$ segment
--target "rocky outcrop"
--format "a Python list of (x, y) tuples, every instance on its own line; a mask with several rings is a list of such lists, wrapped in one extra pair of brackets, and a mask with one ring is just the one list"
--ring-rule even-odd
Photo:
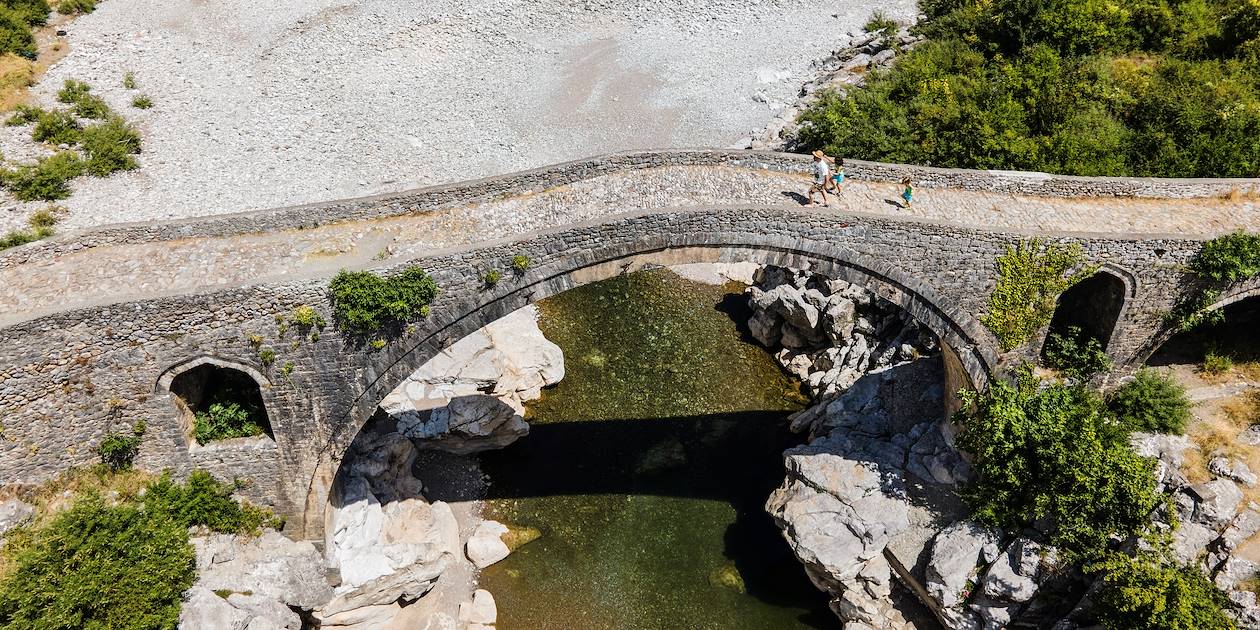
[(866, 373), (880, 370), (934, 354), (939, 348), (935, 337), (901, 309), (863, 287), (793, 269), (768, 266), (759, 270), (747, 292), (753, 313), (748, 325), (752, 337), (775, 352), (775, 357), (786, 370), (801, 379), (815, 397), (828, 398), (848, 389)]
[[(954, 519), (956, 507), (934, 501), (928, 487), (952, 490), (954, 484), (970, 475), (969, 467), (945, 441), (940, 424), (942, 397), (939, 360), (932, 358), (866, 375), (832, 402), (819, 404), (794, 418), (794, 427), (815, 436), (808, 444), (785, 451), (786, 482), (767, 501), (767, 508), (815, 585), (832, 596), (831, 607), (849, 627), (894, 628), (909, 627), (890, 600), (893, 579), (887, 555), (908, 558), (911, 566), (934, 531), (935, 523)], [(937, 479), (928, 471), (933, 469), (947, 470)]]
[[(35, 510), (32, 506), (18, 499), (11, 499), (0, 502), (0, 537), (10, 530), (28, 523), (34, 516)], [(0, 539), (0, 544), (2, 544), (2, 539)]]
[(779, 112), (771, 122), (751, 139), (738, 143), (739, 148), (782, 150), (797, 150), (797, 117), (825, 91), (834, 91), (844, 94), (847, 90), (862, 86), (870, 72), (890, 67), (898, 53), (917, 45), (923, 38), (909, 34), (909, 25), (899, 27), (895, 34), (872, 33), (852, 34), (848, 45), (823, 59), (813, 62), (813, 78), (801, 86), (797, 101), (775, 107)]
[(524, 402), (538, 397), (543, 387), (556, 383), (564, 377), (563, 353), (560, 348), (546, 339), (537, 326), (538, 309), (528, 306), (504, 317), (458, 341), (417, 370), (384, 399), (380, 407), (395, 420), (399, 433), (415, 440), (418, 447), (440, 449), (462, 454), (503, 447), (529, 432), (524, 419)]

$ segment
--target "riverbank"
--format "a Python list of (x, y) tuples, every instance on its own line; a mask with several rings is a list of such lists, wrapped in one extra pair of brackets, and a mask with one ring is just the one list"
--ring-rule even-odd
[[(860, 32), (872, 9), (829, 0), (821, 5), (797, 0), (756, 5), (716, 0), (681, 2), (513, 2), (491, 8), (448, 1), (407, 6), (375, 0), (272, 3), (264, 9), (230, 0), (202, 3), (187, 1), (171, 3), (106, 2), (68, 26), (70, 51), (31, 91), (36, 100), (46, 104), (67, 77), (88, 82), (112, 106), (121, 110), (134, 96), (121, 86), (124, 73), (131, 72), (154, 106), (135, 115), (145, 139), (141, 170), (98, 181), (75, 182), (64, 227), (206, 215), (349, 197), (496, 174), (605, 152), (660, 146), (725, 146), (752, 135), (792, 101), (819, 61)], [(0, 213), (0, 227), (16, 226), (30, 211), (11, 202)], [(915, 10), (908, 0), (890, 0), (881, 8), (892, 17), (909, 20)]]

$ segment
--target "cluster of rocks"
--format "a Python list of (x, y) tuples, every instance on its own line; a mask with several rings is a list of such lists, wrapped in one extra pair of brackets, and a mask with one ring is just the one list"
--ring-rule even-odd
[(1211, 453), (1207, 468), (1214, 478), (1207, 482), (1192, 483), (1182, 470), (1186, 452), (1199, 447), (1184, 436), (1137, 433), (1131, 439), (1137, 454), (1155, 458), (1157, 462), (1157, 481), (1161, 490), (1172, 496), (1172, 504), (1178, 526), (1171, 531), (1173, 556), (1176, 561), (1199, 568), (1236, 605), (1230, 612), (1241, 628), (1260, 628), (1260, 606), (1249, 582), (1260, 574), (1260, 505), (1245, 498), (1243, 487), (1254, 488), (1258, 478), (1242, 460)]
[[(863, 86), (870, 72), (889, 68), (899, 53), (910, 49), (922, 41), (922, 37), (910, 34), (908, 26), (900, 26), (894, 34), (889, 35), (879, 31), (853, 35), (848, 45), (825, 58), (813, 62), (811, 69), (813, 78), (802, 85), (795, 101), (790, 104), (781, 104), (778, 113), (769, 124), (740, 148), (772, 150), (795, 150), (799, 148), (797, 133), (797, 118), (805, 110), (826, 90), (844, 94), (850, 89)], [(766, 97), (760, 93), (754, 95), (754, 99), (766, 103)]]
[(512, 550), (505, 538), (519, 545), (523, 539), (501, 524), (479, 519), (474, 501), (484, 482), (476, 468), (446, 476), (472, 477), (465, 499), (452, 503), (425, 497), (431, 491), (415, 473), (422, 450), (435, 450), (463, 454), (505, 446), (527, 433), (523, 404), (563, 377), (563, 353), (538, 330), (536, 308), (526, 307), (466, 337), (418, 370), (382, 403), (383, 413), (356, 437), (335, 482), (322, 555), (310, 542), (294, 542), (272, 531), (258, 538), (218, 535), (195, 538), (199, 579), (187, 593), (180, 624), (184, 630), (212, 629), (261, 630), (310, 627), (358, 630), (424, 627), (477, 630), (492, 628), (498, 614), (492, 594), (475, 588), (474, 572), (506, 557)]
[(865, 373), (884, 369), (935, 353), (939, 348), (936, 337), (900, 308), (861, 286), (790, 268), (767, 266), (759, 270), (747, 292), (753, 313), (748, 325), (752, 337), (775, 352), (775, 357), (786, 370), (801, 379), (815, 397), (828, 398), (851, 387)]
[(456, 342), (411, 375), (383, 400), (381, 407), (395, 422), (399, 433), (416, 441), (417, 446), (464, 454), (504, 447), (528, 433), (529, 426), (524, 420), (524, 402), (539, 397), (543, 387), (559, 382), (564, 376), (563, 353), (559, 347), (545, 338), (537, 325), (538, 312), (535, 306), (527, 306), (504, 317)]

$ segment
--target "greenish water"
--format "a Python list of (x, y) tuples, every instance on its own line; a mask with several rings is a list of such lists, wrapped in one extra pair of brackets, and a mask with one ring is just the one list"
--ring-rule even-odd
[(686, 282), (666, 270), (631, 274), (566, 292), (541, 303), (543, 332), (565, 350), (566, 378), (530, 407), (531, 434), (504, 450), (483, 455), (482, 465), (492, 479), (487, 517), (540, 530), (543, 535), (482, 573), (481, 583), (499, 602), (499, 630), (707, 628), (827, 628), (839, 626), (762, 507), (768, 495), (782, 480), (781, 450), (797, 441), (786, 430), (785, 417), (805, 404), (797, 384), (785, 376), (764, 350), (743, 340), (729, 312), (745, 308), (737, 286), (715, 287)]

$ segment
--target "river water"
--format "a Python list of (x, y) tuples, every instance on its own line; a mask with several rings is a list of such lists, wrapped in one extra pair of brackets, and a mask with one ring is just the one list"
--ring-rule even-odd
[(747, 320), (741, 285), (718, 287), (688, 282), (663, 269), (626, 275), (566, 292), (540, 303), (542, 332), (565, 350), (566, 378), (528, 407), (531, 434), (505, 449), (483, 455), (482, 466), (492, 480), (485, 516), (542, 535), (483, 572), (480, 583), (498, 600), (500, 630), (708, 628), (831, 628), (839, 626), (763, 508), (767, 496), (783, 479), (781, 451), (801, 440), (786, 430), (786, 416), (806, 405), (798, 383), (784, 375), (765, 350), (745, 340), (735, 322)]

